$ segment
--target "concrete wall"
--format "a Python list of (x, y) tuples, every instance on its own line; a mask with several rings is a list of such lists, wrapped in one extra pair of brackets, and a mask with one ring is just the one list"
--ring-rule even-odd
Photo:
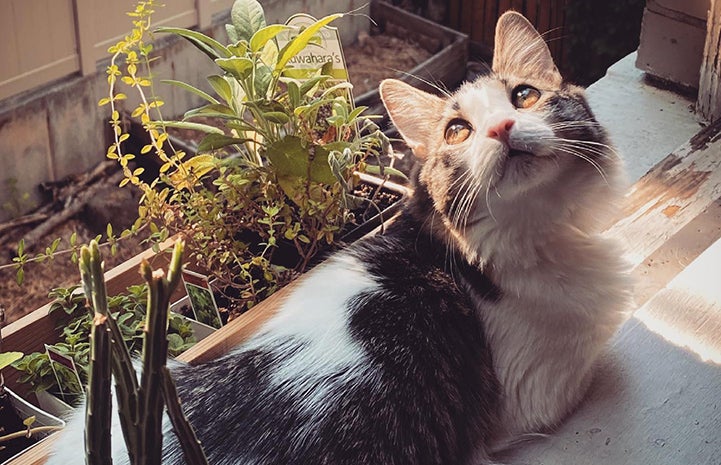
[(672, 82), (691, 89), (697, 89), (699, 84), (700, 69), (706, 34), (706, 15), (710, 5), (710, 0), (648, 0), (643, 19), (637, 62), (637, 67), (656, 77)]
[[(7, 202), (16, 203), (25, 194), (30, 194), (30, 202), (19, 202), (26, 212), (41, 200), (37, 187), (40, 182), (59, 180), (71, 174), (82, 172), (104, 160), (108, 141), (108, 107), (98, 107), (97, 102), (108, 93), (105, 71), (108, 61), (98, 63), (98, 73), (84, 77), (73, 77), (0, 101), (0, 206)], [(175, 38), (162, 38), (157, 42), (154, 55), (158, 57), (153, 69), (157, 81), (164, 79), (182, 80), (210, 92), (205, 77), (217, 73), (217, 69), (207, 57), (183, 40)], [(281, 22), (293, 13), (304, 12), (320, 17), (333, 12), (349, 12), (369, 2), (365, 0), (271, 0), (263, 3), (268, 22)], [(156, 91), (165, 103), (162, 109), (166, 118), (173, 117), (201, 103), (198, 98), (178, 88), (157, 84)], [(369, 29), (370, 23), (366, 16), (354, 15), (339, 20), (336, 25), (341, 28), (344, 43), (351, 43), (361, 29)], [(230, 20), (227, 14), (214, 18), (212, 27), (205, 32), (226, 43), (224, 24)], [(132, 109), (138, 100), (131, 91), (124, 107)], [(0, 208), (0, 221), (8, 219), (12, 212)], [(16, 193), (10, 187), (10, 181), (16, 182)], [(130, 22), (126, 16), (117, 21), (125, 21), (130, 29)], [(367, 7), (359, 12), (367, 14)]]

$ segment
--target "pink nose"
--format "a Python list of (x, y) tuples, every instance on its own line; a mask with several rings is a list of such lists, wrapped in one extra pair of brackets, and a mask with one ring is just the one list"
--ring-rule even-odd
[(487, 137), (494, 138), (507, 144), (509, 137), (509, 133), (511, 129), (515, 123), (515, 121), (511, 119), (505, 119), (490, 127), (487, 132)]

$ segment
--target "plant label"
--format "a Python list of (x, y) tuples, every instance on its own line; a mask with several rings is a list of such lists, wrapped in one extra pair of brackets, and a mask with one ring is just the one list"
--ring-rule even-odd
[(199, 322), (212, 327), (218, 329), (222, 326), (222, 321), (220, 315), (208, 277), (199, 273), (184, 269), (182, 272), (182, 278), (194, 315), (193, 319)]
[[(55, 347), (45, 344), (46, 353), (50, 361), (51, 368), (55, 377), (60, 390), (61, 399), (70, 405), (69, 395), (77, 396), (77, 392), (84, 393), (83, 385), (76, 365), (73, 358), (58, 351)], [(77, 389), (70, 388), (69, 383), (77, 383)]]
[[(338, 81), (349, 81), (347, 68), (339, 34), (336, 27), (326, 26), (320, 29), (317, 41), (312, 41), (300, 52), (290, 59), (289, 63), (298, 72), (291, 72), (289, 76), (303, 80), (313, 76), (318, 69), (325, 68), (331, 76)], [(287, 20), (286, 25), (291, 26), (293, 31), (297, 31), (316, 22), (316, 18), (304, 13), (300, 13), (292, 16)], [(292, 38), (295, 32), (290, 32), (278, 35), (278, 45), (281, 50)]]

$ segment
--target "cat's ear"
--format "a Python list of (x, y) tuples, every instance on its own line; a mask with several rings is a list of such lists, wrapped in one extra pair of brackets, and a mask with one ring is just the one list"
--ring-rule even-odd
[(508, 11), (499, 18), (496, 28), (494, 52), (492, 70), (501, 75), (511, 75), (523, 78), (532, 78), (545, 80), (554, 86), (560, 86), (562, 79), (549, 50), (544, 40), (531, 23), (522, 15), (514, 11)]
[(406, 83), (395, 79), (386, 79), (381, 82), (379, 89), (382, 100), (394, 124), (407, 144), (413, 151), (416, 156), (422, 159), (427, 157), (432, 134), (437, 127), (441, 119), (445, 104), (441, 98), (417, 89)]

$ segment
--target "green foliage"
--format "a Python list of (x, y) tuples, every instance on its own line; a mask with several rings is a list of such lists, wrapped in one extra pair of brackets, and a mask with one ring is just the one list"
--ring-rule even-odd
[[(67, 288), (55, 288), (49, 295), (53, 300), (49, 312), (58, 323), (57, 329), (61, 340), (52, 346), (56, 351), (73, 359), (78, 369), (82, 383), (87, 383), (87, 368), (89, 363), (90, 347), (89, 341), (93, 315), (85, 305), (86, 301), (84, 293), (79, 291), (79, 285)], [(143, 328), (146, 313), (147, 285), (130, 286), (125, 294), (108, 297), (108, 307), (116, 321), (126, 345), (131, 354), (138, 355), (142, 350)], [(12, 365), (22, 372), (20, 382), (29, 383), (35, 391), (48, 390), (52, 392), (60, 391), (47, 354), (43, 352), (37, 352), (26, 355)], [(182, 316), (172, 315), (169, 321), (168, 351), (171, 356), (176, 356), (189, 348), (196, 342), (189, 321)], [(54, 364), (63, 385), (63, 392), (81, 394), (83, 390), (70, 370), (62, 366)]]
[(2, 352), (0, 355), (0, 370), (10, 365), (18, 360), (23, 357), (23, 353), (19, 352)]
[[(163, 121), (159, 108), (163, 102), (152, 93), (148, 34), (154, 1), (139, 2), (132, 32), (109, 50), (113, 54), (108, 70), (109, 94), (99, 104), (109, 105), (115, 138), (106, 156), (119, 162), (126, 174), (121, 185), (132, 184), (144, 191), (137, 226), (148, 224), (154, 243), (181, 232), (189, 243), (190, 260), (213, 274), (224, 288), (234, 288), (247, 309), (273, 292), (298, 272), (302, 272), (321, 247), (334, 244), (343, 226), (353, 218), (348, 209), (361, 201), (350, 194), (358, 181), (356, 173), (365, 169), (368, 156), (377, 159), (389, 148), (389, 141), (361, 108), (353, 109), (349, 99), (350, 83), (335, 81), (328, 65), (315, 70), (298, 70), (290, 64), (291, 58), (317, 40), (319, 29), (343, 15), (331, 14), (300, 30), (280, 24), (267, 25), (261, 4), (255, 0), (236, 0), (231, 11), (232, 24), (227, 25), (228, 43), (223, 43), (200, 32), (181, 28), (163, 27), (155, 31), (180, 36), (195, 46), (217, 66), (217, 73), (207, 78), (214, 95), (181, 81), (164, 81), (199, 96), (206, 104), (188, 111), (181, 121)], [(140, 105), (130, 112), (141, 121), (151, 141), (139, 151), (142, 156), (156, 156), (161, 165), (159, 178), (143, 182), (139, 168), (130, 168), (136, 154), (124, 153), (122, 142), (130, 136), (123, 132), (118, 107), (127, 96), (117, 89), (121, 82), (140, 94)], [(198, 130), (206, 134), (193, 157), (172, 148), (165, 130), (171, 127)], [(282, 241), (298, 256), (292, 265), (281, 266), (275, 256)]]

